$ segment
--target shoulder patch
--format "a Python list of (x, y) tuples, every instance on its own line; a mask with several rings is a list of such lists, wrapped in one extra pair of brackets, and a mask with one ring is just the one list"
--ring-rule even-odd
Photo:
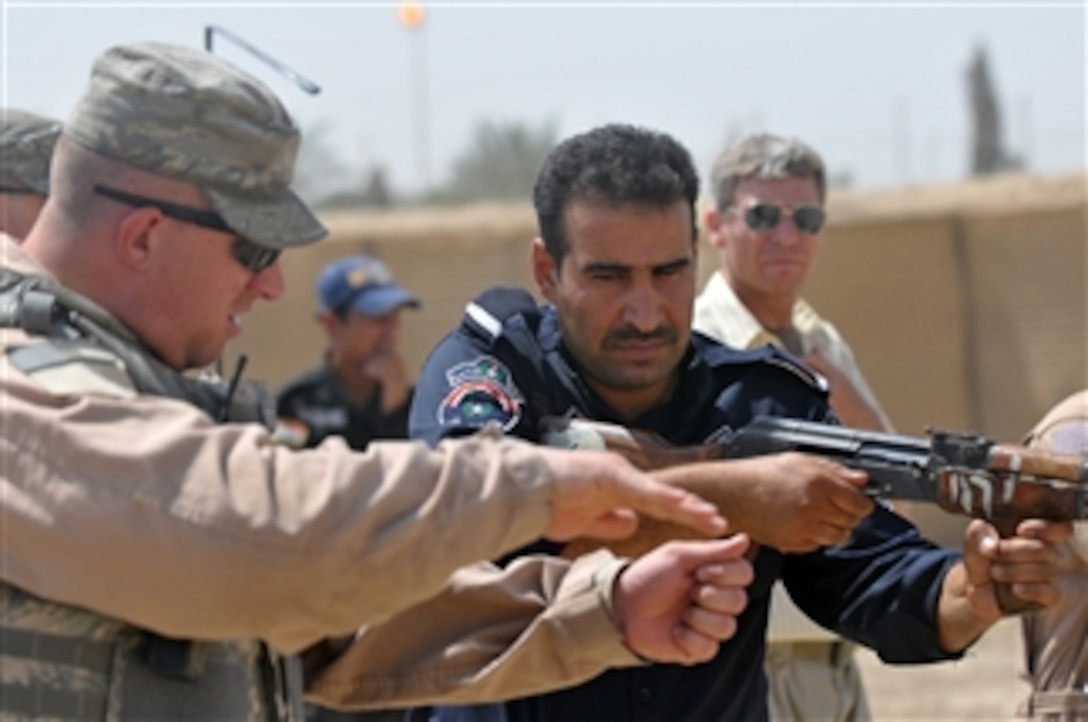
[(305, 447), (311, 437), (311, 431), (309, 427), (299, 420), (287, 418), (278, 418), (269, 436), (273, 443), (297, 450)]
[(136, 387), (119, 358), (105, 350), (83, 344), (52, 339), (31, 345), (10, 348), (5, 351), (10, 362), (34, 380), (47, 391), (58, 396), (95, 394), (127, 399), (137, 396)]
[(514, 427), (521, 418), (524, 397), (513, 381), (513, 377), (508, 368), (494, 357), (485, 355), (455, 365), (444, 372), (450, 390), (440, 403), (437, 412), (437, 421), (444, 426), (465, 426), (478, 428), (494, 422), (506, 432)]

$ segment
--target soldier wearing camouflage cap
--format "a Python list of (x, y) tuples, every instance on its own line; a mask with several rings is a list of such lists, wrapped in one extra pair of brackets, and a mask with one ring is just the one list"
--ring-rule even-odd
[(49, 191), (49, 168), (53, 149), (61, 130), (61, 124), (55, 120), (14, 108), (0, 108), (0, 231), (18, 239), (24, 238), (44, 204)]
[(308, 692), (315, 701), (347, 706), (504, 697), (580, 681), (612, 665), (638, 664), (643, 657), (693, 663), (713, 654), (743, 605), (743, 539), (667, 546), (628, 565), (605, 552), (573, 563), (539, 559), (503, 571), (486, 564), (455, 571), (474, 560), (495, 558), (542, 535), (558, 538), (632, 528), (630, 509), (696, 526), (703, 535), (720, 535), (724, 523), (712, 508), (686, 493), (662, 487), (610, 454), (549, 450), (481, 434), (431, 450), (419, 444), (377, 443), (361, 454), (334, 443), (298, 453), (271, 444), (263, 398), (252, 387), (182, 373), (214, 361), (255, 302), (276, 300), (284, 290), (278, 252), (320, 239), (324, 228), (290, 188), (299, 131), (275, 96), (255, 79), (204, 51), (145, 42), (112, 48), (96, 59), (88, 89), (71, 114), (56, 148), (49, 200), (22, 246), (0, 236), (0, 394), (4, 399), (4, 442), (0, 446), (0, 510), (4, 519), (4, 563), (0, 569), (1, 719), (284, 719), (299, 714), (302, 682), (295, 653), (307, 649)]

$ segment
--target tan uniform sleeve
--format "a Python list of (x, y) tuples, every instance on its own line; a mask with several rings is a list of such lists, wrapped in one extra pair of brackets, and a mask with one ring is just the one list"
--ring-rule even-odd
[(13, 366), (0, 357), (0, 503), (4, 549), (3, 580), (47, 599), (85, 607), (170, 636), (201, 639), (261, 638), (283, 651), (296, 651), (328, 636), (344, 635), (437, 593), (453, 570), (478, 560), (494, 558), (540, 536), (550, 515), (551, 481), (529, 445), (509, 439), (475, 438), (444, 444), (435, 452), (418, 443), (382, 443), (356, 454), (334, 439), (315, 451), (293, 452), (270, 444), (268, 434), (259, 425), (215, 425), (187, 403), (156, 397), (54, 396)]
[[(1022, 617), (1022, 624), (1025, 677), (1032, 687), (1027, 693), (1039, 692), (1030, 701), (1040, 719), (1050, 710), (1046, 705), (1065, 700), (1083, 706), (1083, 690), (1088, 683), (1088, 646), (1084, 643), (1088, 636), (1088, 522), (1074, 522), (1074, 537), (1058, 551), (1063, 564), (1059, 584), (1062, 595), (1055, 605), (1043, 611), (1027, 614)], [(1066, 399), (1048, 412), (1026, 439), (1032, 446), (1051, 452), (1088, 456), (1088, 391), (1083, 391)], [(1069, 710), (1081, 708), (1075, 705)]]
[(308, 676), (308, 698), (326, 705), (350, 708), (375, 708), (439, 702), (485, 702), (536, 694), (563, 685), (574, 685), (590, 679), (608, 667), (637, 665), (641, 662), (622, 643), (605, 604), (620, 566), (608, 552), (602, 550), (572, 562), (544, 556), (519, 558), (502, 572), (487, 564), (458, 571), (442, 594), (359, 634), (338, 658)]

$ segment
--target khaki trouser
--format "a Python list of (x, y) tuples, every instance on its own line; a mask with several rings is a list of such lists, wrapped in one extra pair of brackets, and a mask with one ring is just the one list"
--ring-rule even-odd
[(401, 722), (405, 716), (405, 710), (385, 710), (361, 712), (350, 712), (340, 711), (314, 705), (307, 705), (306, 712), (306, 722)]
[(782, 642), (768, 643), (765, 665), (769, 689), (769, 710), (771, 722), (868, 722), (871, 717), (859, 670), (854, 659), (854, 644), (847, 641), (820, 641), (816, 642)]
[(1032, 693), (1019, 713), (1028, 716), (1035, 722), (1088, 722), (1088, 688), (1081, 690), (1057, 691), (1041, 691)]

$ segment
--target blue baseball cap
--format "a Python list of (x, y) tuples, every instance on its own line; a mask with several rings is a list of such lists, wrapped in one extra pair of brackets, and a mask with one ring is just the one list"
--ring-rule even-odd
[(388, 269), (380, 260), (366, 255), (359, 255), (342, 258), (327, 265), (318, 276), (316, 290), (321, 310), (339, 313), (349, 309), (367, 316), (379, 316), (397, 308), (406, 307), (417, 308), (420, 304), (418, 299), (397, 283)]

